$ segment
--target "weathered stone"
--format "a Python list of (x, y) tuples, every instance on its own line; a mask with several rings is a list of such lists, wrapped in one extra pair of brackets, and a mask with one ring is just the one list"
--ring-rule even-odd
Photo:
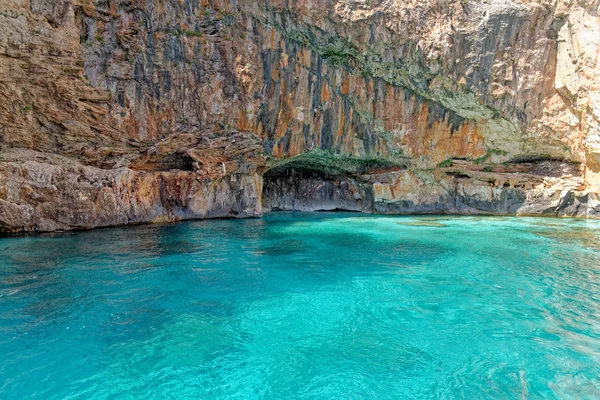
[[(289, 1), (161, 0), (5, 0), (0, 2), (0, 223), (2, 231), (57, 230), (215, 216), (260, 216), (264, 175), (265, 209), (339, 209), (387, 213), (537, 214), (590, 217), (599, 216), (600, 170), (600, 26), (597, 0), (492, 0), (488, 1), (306, 0)], [(335, 165), (309, 163), (296, 175), (286, 173), (297, 165), (281, 162), (288, 159), (298, 160), (317, 151), (329, 154)], [(344, 168), (338, 162), (348, 159), (361, 165)]]
[(331, 211), (336, 210), (366, 212), (371, 211), (366, 206), (365, 195), (352, 180), (336, 180), (313, 178), (297, 179), (291, 178), (278, 178), (269, 180), (264, 187), (263, 199), (265, 208), (270, 211)]
[(231, 174), (215, 180), (204, 179), (194, 172), (184, 171), (146, 172), (123, 168), (106, 170), (88, 166), (61, 156), (47, 156), (31, 151), (20, 151), (15, 154), (9, 153), (9, 158), (27, 159), (28, 161), (9, 161), (0, 165), (0, 178), (6, 190), (0, 199), (0, 228), (6, 232), (48, 231), (92, 228), (96, 227), (133, 224), (148, 222), (163, 222), (202, 218), (229, 217), (257, 217), (262, 215), (262, 178), (257, 174)]

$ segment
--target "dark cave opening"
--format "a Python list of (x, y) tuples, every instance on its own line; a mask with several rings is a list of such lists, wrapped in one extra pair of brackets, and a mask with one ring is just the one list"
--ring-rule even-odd
[(313, 212), (320, 211), (363, 212), (363, 191), (354, 178), (346, 176), (335, 176), (319, 169), (291, 167), (269, 170), (263, 176), (263, 207), (268, 211), (308, 211)]
[(194, 171), (194, 161), (188, 154), (181, 152), (168, 154), (157, 160), (149, 160), (135, 166), (135, 170), (154, 171), (169, 171), (173, 170), (188, 171)]

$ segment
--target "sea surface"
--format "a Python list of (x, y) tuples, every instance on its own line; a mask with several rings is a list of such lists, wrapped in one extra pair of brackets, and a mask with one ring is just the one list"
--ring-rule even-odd
[(476, 217), (395, 217), (337, 213), (274, 213), (263, 219), (200, 221), (69, 233), (0, 238), (0, 399), (487, 399), (600, 399), (600, 221), (564, 219)]

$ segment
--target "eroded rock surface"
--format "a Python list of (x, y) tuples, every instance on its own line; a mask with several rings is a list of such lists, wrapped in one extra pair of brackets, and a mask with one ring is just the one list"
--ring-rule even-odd
[(261, 2), (242, 0), (0, 0), (0, 229), (11, 232), (60, 230), (190, 218), (262, 215), (263, 209), (325, 210), (338, 209), (382, 213), (442, 213), (519, 214), (595, 217), (600, 213), (600, 35), (599, 0), (402, 0), (272, 0)]

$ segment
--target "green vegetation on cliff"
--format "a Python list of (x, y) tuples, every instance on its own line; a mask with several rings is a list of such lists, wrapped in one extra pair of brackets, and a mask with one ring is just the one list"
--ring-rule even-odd
[[(524, 151), (526, 145), (523, 140), (520, 128), (512, 121), (504, 117), (501, 111), (482, 102), (473, 90), (453, 79), (442, 71), (435, 72), (427, 66), (426, 62), (416, 50), (406, 57), (394, 58), (381, 51), (379, 43), (368, 45), (343, 37), (338, 33), (324, 30), (300, 20), (292, 13), (268, 8), (264, 18), (257, 18), (258, 21), (276, 30), (286, 39), (300, 44), (310, 49), (334, 68), (343, 68), (355, 75), (379, 79), (395, 86), (401, 87), (427, 101), (441, 105), (443, 109), (451, 111), (458, 117), (478, 122), (479, 131), (488, 147), (494, 149), (499, 149), (508, 154), (517, 154)], [(410, 41), (403, 44), (411, 45)]]
[(355, 175), (366, 174), (378, 170), (387, 170), (405, 166), (401, 163), (392, 161), (387, 159), (374, 157), (365, 158), (344, 154), (336, 154), (331, 152), (318, 149), (292, 157), (283, 159), (272, 159), (269, 163), (269, 171), (274, 174), (280, 173), (291, 169), (315, 171), (324, 173), (332, 176)]
[(358, 75), (369, 76), (381, 79), (393, 85), (402, 87), (430, 101), (436, 102), (453, 111), (463, 118), (478, 120), (488, 120), (501, 118), (498, 111), (481, 103), (473, 91), (447, 77), (431, 72), (420, 59), (412, 59), (398, 60), (394, 62), (389, 62), (371, 46), (363, 50), (350, 41), (337, 35), (326, 32), (317, 27), (303, 23), (297, 23), (293, 15), (285, 13), (268, 13), (266, 23), (273, 27), (287, 39), (300, 43), (312, 50), (336, 68), (343, 66), (348, 68)]

